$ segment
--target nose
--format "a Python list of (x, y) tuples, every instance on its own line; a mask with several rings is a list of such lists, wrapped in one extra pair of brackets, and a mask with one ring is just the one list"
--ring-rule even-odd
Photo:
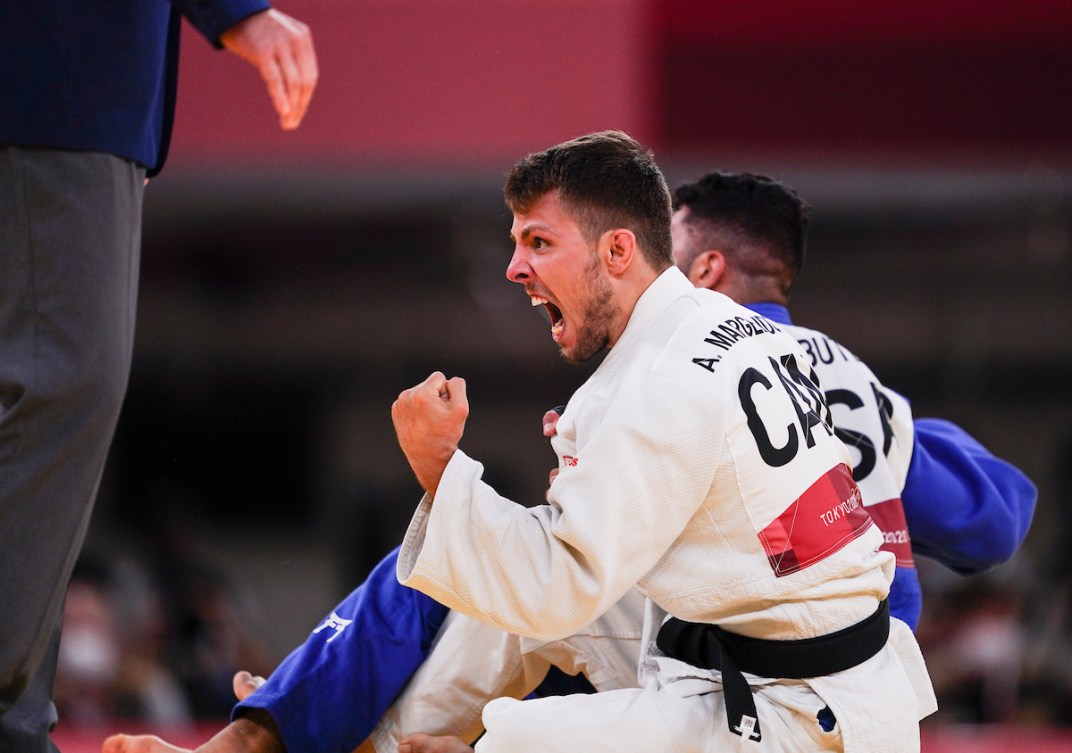
[(519, 283), (523, 283), (531, 277), (531, 269), (526, 259), (522, 248), (517, 247), (514, 252), (508, 265), (506, 271), (507, 278), (512, 282)]

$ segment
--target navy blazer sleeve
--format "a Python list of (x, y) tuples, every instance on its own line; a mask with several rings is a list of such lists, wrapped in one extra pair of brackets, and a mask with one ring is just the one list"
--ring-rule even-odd
[(266, 0), (171, 0), (172, 3), (191, 24), (215, 47), (222, 48), (219, 38), (226, 30), (242, 19), (271, 7)]
[(174, 110), (181, 20), (183, 16), (214, 45), (219, 46), (219, 36), (234, 23), (269, 6), (267, 0), (108, 0), (3, 0), (0, 4), (0, 134), (0, 143), (49, 148), (109, 153), (144, 165), (151, 176), (160, 170), (166, 156)]

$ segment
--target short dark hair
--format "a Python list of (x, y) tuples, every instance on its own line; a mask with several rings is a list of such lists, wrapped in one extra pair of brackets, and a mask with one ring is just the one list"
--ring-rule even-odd
[(788, 291), (803, 265), (810, 208), (793, 189), (767, 176), (749, 173), (716, 172), (676, 188), (673, 195), (673, 211), (687, 207), (689, 222), (709, 236), (709, 240), (725, 246), (723, 250), (734, 253), (747, 247), (761, 247), (768, 257), (781, 267), (784, 290)]
[(504, 189), (506, 204), (513, 213), (523, 213), (546, 194), (557, 189), (563, 206), (574, 218), (588, 241), (593, 242), (604, 232), (621, 226), (635, 234), (644, 255), (657, 271), (673, 264), (670, 222), (672, 213), (670, 193), (664, 177), (654, 161), (652, 153), (622, 131), (603, 131), (583, 136), (526, 156), (517, 162), (508, 176)]

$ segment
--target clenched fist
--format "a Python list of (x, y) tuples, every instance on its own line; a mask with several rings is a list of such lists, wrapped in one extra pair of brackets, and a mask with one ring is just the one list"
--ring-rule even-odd
[(392, 406), (392, 417), (400, 446), (422, 487), (433, 498), (445, 468), (456, 450), (463, 434), (469, 410), (464, 379), (456, 377), (448, 379), (438, 370), (421, 383), (402, 392)]

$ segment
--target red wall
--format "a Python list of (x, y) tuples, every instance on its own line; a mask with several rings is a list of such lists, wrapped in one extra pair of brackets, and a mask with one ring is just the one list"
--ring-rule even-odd
[(313, 158), (336, 162), (418, 162), (426, 160), (462, 165), (485, 162), (500, 167), (504, 155), (514, 158), (572, 136), (609, 127), (626, 129), (641, 139), (651, 136), (647, 73), (651, 58), (641, 0), (281, 0), (276, 6), (311, 25), (321, 67), (321, 80), (305, 123), (296, 133), (280, 133), (265, 93), (251, 68), (227, 54), (213, 51), (194, 29), (185, 28), (179, 106), (172, 163), (199, 160), (207, 156), (242, 157), (261, 155), (268, 163)]
[(577, 134), (608, 127), (624, 128), (664, 153), (728, 148), (833, 152), (879, 157), (893, 153), (965, 153), (1012, 160), (1072, 156), (1072, 4), (1064, 0), (820, 0), (755, 0), (740, 4), (687, 0), (280, 0), (277, 6), (312, 25), (323, 77), (305, 123), (297, 133), (281, 133), (257, 75), (246, 64), (211, 49), (194, 30), (186, 28), (173, 165), (255, 161), (271, 166), (361, 163), (504, 167), (522, 154)]
[(749, 147), (794, 147), (877, 152), (892, 150), (995, 152), (1011, 158), (1069, 152), (1072, 136), (1072, 4), (1064, 0), (874, 0), (822, 0), (818, 3), (780, 0), (751, 0), (746, 4), (711, 3), (706, 0), (664, 0), (655, 11), (663, 45), (657, 60), (661, 88), (654, 108), (662, 114), (659, 137), (675, 147), (693, 148), (727, 144)]

